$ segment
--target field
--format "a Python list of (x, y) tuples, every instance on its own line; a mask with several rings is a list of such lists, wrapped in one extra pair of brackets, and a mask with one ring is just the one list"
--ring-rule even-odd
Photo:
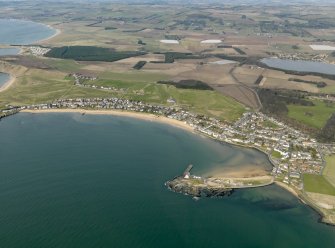
[(252, 109), (258, 109), (260, 108), (260, 104), (256, 95), (254, 91), (251, 89), (243, 85), (239, 85), (237, 84), (235, 85), (234, 85), (213, 86), (216, 90), (226, 96), (229, 96), (235, 99), (246, 106), (251, 108)]
[(304, 174), (303, 177), (303, 179), (305, 191), (310, 192), (323, 194), (335, 196), (335, 187), (327, 181), (325, 177), (321, 175), (308, 174)]
[[(223, 96), (217, 92), (210, 92), (201, 90), (183, 89), (178, 89), (173, 86), (162, 85), (155, 83), (155, 74), (149, 74), (141, 78), (140, 76), (141, 71), (134, 70), (135, 74), (104, 72), (101, 79), (94, 81), (94, 85), (114, 87), (122, 90), (103, 90), (84, 87), (76, 86), (72, 78), (68, 77), (68, 73), (57, 70), (49, 69), (51, 70), (32, 68), (20, 67), (7, 64), (3, 69), (17, 76), (15, 84), (6, 91), (0, 93), (0, 106), (4, 106), (9, 103), (15, 105), (21, 105), (43, 103), (51, 102), (57, 99), (61, 99), (82, 97), (86, 98), (95, 97), (120, 97), (137, 100), (141, 100), (150, 103), (163, 104), (167, 104), (167, 99), (171, 97), (175, 99), (178, 105), (195, 112), (212, 116), (229, 121), (235, 121), (245, 110), (244, 106), (238, 103), (231, 98)], [(143, 79), (144, 82), (137, 81), (138, 78)], [(118, 78), (122, 80), (115, 80), (112, 78)]]
[[(307, 75), (306, 76), (292, 75), (284, 72), (271, 69), (260, 68), (255, 66), (247, 65), (243, 65), (235, 69), (233, 74), (235, 75), (237, 79), (247, 85), (257, 86), (254, 84), (258, 76), (262, 75), (265, 79), (258, 87), (273, 89), (285, 89), (290, 90), (305, 91), (313, 93), (335, 93), (335, 81), (333, 80), (323, 78), (319, 76)], [(302, 80), (306, 81), (323, 82), (327, 83), (325, 87), (320, 88), (315, 85), (301, 82), (292, 81), (292, 79)]]
[(223, 120), (233, 121), (240, 117), (245, 110), (244, 106), (238, 103), (232, 98), (223, 96), (218, 92), (206, 90), (184, 89), (174, 87), (176, 86), (153, 83), (140, 82), (136, 83), (131, 82), (106, 80), (104, 81), (98, 81), (98, 85), (101, 85), (126, 90), (123, 92), (118, 94), (123, 97), (136, 100), (139, 100), (151, 103), (162, 104), (167, 104), (167, 100), (171, 98), (175, 99), (176, 103), (180, 106), (198, 113), (216, 117)]
[(335, 188), (335, 156), (327, 156), (326, 159), (326, 166), (323, 171), (323, 175)]
[[(14, 1), (11, 8), (0, 9), (0, 18), (23, 18), (51, 25), (61, 31), (60, 35), (39, 44), (52, 49), (49, 55), (57, 58), (37, 57), (29, 55), (29, 48), (24, 47), (25, 55), (12, 58), (0, 58), (6, 62), (6, 71), (11, 72), (17, 77), (17, 82), (8, 91), (1, 94), (0, 105), (38, 103), (68, 97), (116, 96), (142, 100), (152, 103), (167, 104), (166, 100), (172, 96), (183, 107), (223, 119), (234, 120), (246, 109), (257, 110), (261, 107), (255, 89), (259, 88), (282, 89), (315, 93), (335, 93), (335, 80), (310, 75), (302, 76), (292, 75), (279, 71), (259, 67), (257, 62), (260, 58), (284, 55), (302, 56), (306, 59), (323, 56), (330, 61), (334, 58), (327, 52), (313, 51), (309, 46), (311, 42), (320, 38), (332, 38), (335, 33), (335, 8), (319, 6), (317, 10), (309, 6), (304, 7), (303, 16), (295, 8), (288, 11), (285, 7), (277, 6), (275, 11), (269, 6), (235, 6), (231, 4), (214, 6), (207, 4), (189, 7), (181, 4), (176, 8), (166, 4), (134, 4), (130, 5), (117, 3), (112, 5), (106, 2), (94, 3), (79, 3), (65, 2), (61, 5), (51, 2), (40, 1), (34, 4), (18, 1)], [(319, 101), (313, 108), (296, 105), (289, 105), (289, 117), (315, 128), (322, 128), (334, 109)], [(180, 82), (184, 80), (191, 81), (203, 81), (216, 91), (202, 91), (157, 84), (158, 81)], [(87, 87), (74, 86), (70, 73), (78, 73), (98, 77), (95, 81), (86, 83), (97, 86), (114, 87), (114, 90), (100, 90)], [(323, 81), (327, 84), (325, 88), (319, 88), (315, 85), (301, 82), (291, 82), (292, 77), (301, 80), (318, 82)], [(223, 40), (222, 44), (201, 44), (202, 40)], [(212, 64), (224, 58), (236, 61), (232, 64)], [(164, 44), (159, 41), (164, 39), (178, 40), (179, 44)], [(255, 84), (261, 75), (264, 79)], [(328, 15), (319, 15), (323, 10)]]
[(335, 112), (335, 104), (333, 103), (329, 105), (323, 102), (319, 101), (314, 101), (312, 102), (316, 105), (314, 106), (309, 106), (293, 105), (288, 105), (289, 110), (288, 115), (291, 118), (299, 121), (309, 126), (320, 129), (322, 128), (330, 117), (333, 112)]

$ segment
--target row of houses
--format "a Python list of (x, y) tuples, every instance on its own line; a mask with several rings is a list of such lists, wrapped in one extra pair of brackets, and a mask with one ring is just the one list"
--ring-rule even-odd
[(40, 104), (16, 107), (11, 105), (5, 110), (1, 111), (3, 115), (26, 109), (34, 110), (45, 109), (112, 109), (154, 114), (185, 122), (199, 132), (218, 140), (243, 146), (254, 147), (266, 153), (274, 165), (273, 174), (277, 179), (289, 184), (291, 184), (298, 188), (302, 188), (302, 174), (307, 173), (320, 174), (324, 166), (323, 161), (324, 155), (328, 153), (335, 153), (335, 148), (334, 144), (320, 144), (314, 139), (276, 120), (261, 113), (246, 113), (238, 120), (234, 123), (224, 122), (214, 118), (196, 114), (185, 110), (177, 106), (154, 105), (146, 103), (124, 99), (113, 97), (115, 98), (70, 99), (58, 100), (52, 103), (46, 104)]

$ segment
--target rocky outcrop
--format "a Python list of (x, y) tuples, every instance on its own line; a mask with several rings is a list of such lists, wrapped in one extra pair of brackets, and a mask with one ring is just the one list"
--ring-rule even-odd
[(200, 179), (186, 179), (182, 177), (178, 177), (174, 179), (165, 183), (166, 186), (171, 190), (177, 193), (180, 193), (188, 195), (195, 197), (220, 197), (232, 195), (233, 189), (229, 188), (217, 187), (212, 187), (204, 183), (204, 181)]

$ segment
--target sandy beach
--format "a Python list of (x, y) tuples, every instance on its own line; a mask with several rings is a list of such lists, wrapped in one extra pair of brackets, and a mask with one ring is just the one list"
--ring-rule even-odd
[(6, 90), (15, 82), (16, 78), (17, 77), (11, 76), (13, 75), (10, 75), (10, 79), (1, 87), (0, 88), (0, 92), (2, 92)]
[(194, 132), (193, 128), (187, 124), (181, 121), (176, 120), (161, 116), (159, 116), (151, 114), (134, 112), (117, 110), (95, 110), (75, 109), (48, 109), (44, 110), (24, 110), (20, 112), (33, 113), (79, 113), (83, 114), (102, 115), (108, 115), (121, 116), (140, 119), (142, 120), (151, 121), (167, 124), (176, 127), (192, 132)]

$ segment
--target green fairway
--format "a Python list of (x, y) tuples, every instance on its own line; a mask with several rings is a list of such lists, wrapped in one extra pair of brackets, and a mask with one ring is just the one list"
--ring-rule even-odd
[(335, 187), (327, 181), (325, 177), (320, 175), (305, 174), (303, 177), (303, 179), (305, 191), (310, 192), (324, 194), (330, 195), (334, 195), (335, 197)]
[(167, 104), (167, 99), (171, 97), (176, 100), (177, 105), (196, 113), (203, 114), (208, 116), (212, 116), (218, 118), (222, 120), (232, 121), (236, 121), (245, 111), (245, 107), (241, 104), (237, 102), (233, 99), (229, 97), (224, 96), (217, 92), (213, 91), (196, 90), (188, 89), (178, 89), (173, 86), (162, 85), (154, 83), (152, 84), (147, 84), (143, 89), (143, 95), (129, 94), (125, 94), (128, 98), (140, 100), (145, 102), (161, 104)]
[(233, 99), (229, 97), (224, 96), (216, 91), (192, 90), (188, 89), (177, 89), (172, 86), (162, 89), (166, 90), (166, 93), (176, 99), (178, 105), (185, 105), (192, 111), (209, 116), (213, 116), (218, 118), (222, 120), (235, 121), (240, 118), (244, 111), (245, 111), (245, 107), (241, 104), (237, 102)]
[(73, 72), (75, 72), (81, 69), (82, 65), (81, 65), (77, 62), (73, 60), (54, 59), (52, 59), (48, 58), (43, 60), (44, 62), (53, 68), (60, 71), (72, 73)]
[(118, 89), (125, 89), (125, 91), (120, 93), (122, 96), (130, 99), (139, 100), (149, 103), (160, 104), (167, 104), (167, 100), (171, 98), (175, 99), (178, 106), (181, 106), (196, 113), (202, 114), (219, 118), (220, 120), (234, 121), (240, 117), (245, 110), (244, 106), (233, 99), (225, 96), (215, 91), (204, 90), (184, 89), (180, 89), (173, 86), (154, 83), (150, 83), (150, 77), (155, 75), (148, 75), (148, 77), (139, 77), (143, 80), (148, 80), (149, 82), (137, 81), (135, 75), (130, 73), (129, 74), (123, 73), (111, 73), (108, 75), (114, 78), (118, 78), (118, 80), (99, 79), (95, 81), (87, 81), (88, 84), (92, 84), (100, 86), (112, 87)]
[(324, 177), (335, 187), (335, 157), (334, 155), (332, 156), (327, 156), (326, 159), (326, 166), (323, 172)]
[(104, 82), (108, 84), (108, 79), (109, 81), (113, 80), (112, 81), (118, 80), (124, 82), (136, 82), (134, 83), (141, 82), (150, 82), (152, 83), (161, 80), (165, 80), (169, 78), (165, 75), (160, 73), (151, 73), (140, 71), (120, 72), (113, 72), (109, 71), (99, 74), (99, 78), (106, 81)]
[(290, 118), (295, 119), (309, 126), (320, 129), (324, 126), (328, 119), (330, 118), (331, 114), (335, 112), (335, 104), (331, 104), (328, 107), (326, 103), (319, 101), (313, 101), (315, 105), (316, 106), (310, 106), (292, 105), (288, 105), (289, 112), (288, 115)]
[(65, 73), (56, 71), (35, 69), (29, 69), (24, 76), (18, 77), (14, 85), (7, 90), (0, 93), (0, 107), (4, 107), (6, 104), (19, 105), (24, 105), (44, 103), (48, 103), (58, 99), (63, 99), (73, 97), (97, 97), (99, 96), (104, 97), (116, 95), (104, 91), (74, 86), (73, 81), (68, 78)]
[[(4, 107), (6, 104), (19, 105), (24, 105), (44, 103), (49, 103), (57, 99), (80, 98), (105, 97), (117, 97), (143, 101), (147, 103), (167, 105), (167, 99), (174, 98), (178, 106), (196, 113), (218, 118), (222, 120), (233, 121), (237, 120), (245, 111), (245, 107), (231, 98), (214, 91), (187, 89), (178, 89), (173, 86), (164, 85), (151, 82), (150, 76), (158, 76), (155, 74), (151, 75), (144, 73), (145, 77), (139, 77), (140, 72), (136, 73), (138, 78), (145, 80), (143, 81), (136, 81), (136, 76), (131, 73), (112, 73), (108, 76), (120, 76), (118, 80), (112, 80), (104, 78), (94, 81), (87, 81), (88, 84), (93, 84), (99, 86), (104, 86), (113, 87), (113, 90), (103, 90), (84, 87), (74, 85), (74, 79), (67, 76), (67, 73), (53, 70), (30, 69), (24, 76), (17, 79), (14, 86), (7, 90), (0, 93), (0, 107)], [(127, 80), (120, 80), (121, 79), (129, 79)]]

